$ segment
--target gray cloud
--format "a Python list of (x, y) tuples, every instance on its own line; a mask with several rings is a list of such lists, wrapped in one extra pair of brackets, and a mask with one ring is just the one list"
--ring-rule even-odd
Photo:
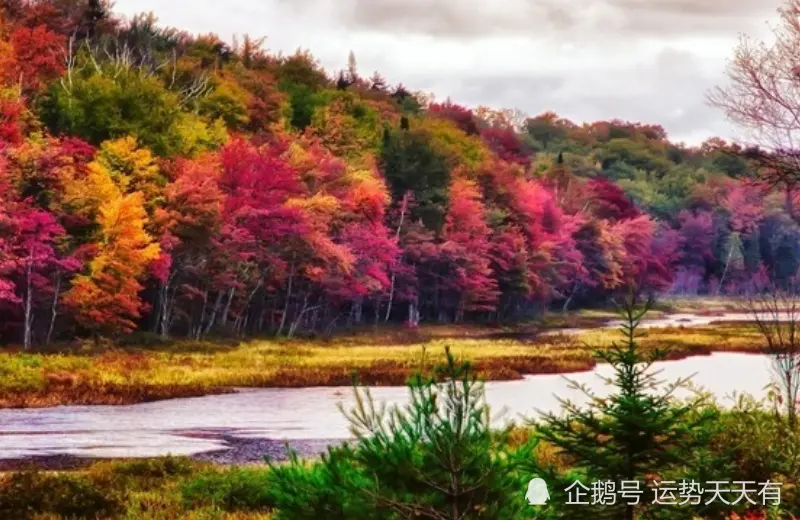
[(703, 1), (695, 0), (607, 0), (607, 2), (622, 10), (628, 11), (669, 14), (680, 14), (688, 16), (712, 16), (717, 17), (744, 16), (762, 13), (766, 10), (775, 10), (778, 6), (777, 2), (771, 5), (763, 0), (707, 0)]
[(578, 123), (616, 118), (663, 125), (674, 139), (697, 143), (714, 134), (729, 138), (734, 132), (721, 112), (707, 105), (705, 95), (709, 89), (724, 82), (724, 66), (739, 31), (758, 34), (783, 0), (274, 0), (229, 0), (222, 12), (214, 0), (195, 0), (189, 10), (175, 2), (160, 0), (117, 0), (117, 9), (127, 14), (154, 9), (163, 22), (195, 32), (215, 31), (225, 37), (235, 34), (267, 35), (269, 50), (291, 52), (299, 46), (310, 49), (331, 72), (345, 66), (349, 49), (355, 52), (362, 75), (378, 70), (392, 83), (402, 82), (410, 89), (434, 93), (439, 100), (449, 97), (467, 106), (486, 105), (498, 108), (518, 108), (532, 115), (551, 110)]
[[(475, 75), (440, 81), (433, 85), (433, 90), (451, 93), (453, 100), (471, 105), (488, 104), (495, 107), (518, 108), (532, 115), (551, 110), (578, 123), (600, 120), (619, 119), (663, 125), (674, 140), (698, 143), (710, 135), (729, 137), (730, 129), (722, 113), (707, 104), (704, 95), (707, 90), (723, 80), (719, 72), (707, 68), (703, 59), (691, 53), (667, 48), (657, 54), (653, 60), (635, 67), (609, 71), (612, 76), (601, 82), (596, 70), (579, 69), (564, 73), (546, 72), (512, 75)], [(612, 77), (621, 73), (619, 85)]]
[[(468, 0), (279, 0), (295, 9), (309, 13), (325, 8), (346, 28), (396, 34), (416, 34), (436, 37), (467, 38), (510, 35), (551, 36), (604, 39), (618, 37), (667, 35), (747, 31), (775, 13), (779, 0), (505, 0), (498, 2)], [(564, 31), (575, 31), (569, 36)]]

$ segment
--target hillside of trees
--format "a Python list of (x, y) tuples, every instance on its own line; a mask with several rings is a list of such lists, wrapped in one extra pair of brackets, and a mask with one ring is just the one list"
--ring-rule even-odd
[(567, 309), (601, 302), (633, 283), (642, 290), (688, 294), (737, 294), (760, 282), (793, 278), (800, 262), (800, 229), (794, 192), (778, 193), (752, 180), (752, 168), (736, 146), (714, 138), (695, 148), (670, 141), (662, 126), (614, 120), (579, 125), (549, 112), (532, 118), (514, 111), (464, 107), (455, 101), (431, 102), (430, 97), (359, 70), (352, 53), (343, 71), (324, 71), (307, 51), (284, 55), (269, 52), (259, 40), (243, 36), (230, 45), (215, 35), (193, 35), (159, 25), (152, 13), (121, 20), (102, 0), (17, 0), (5, 2), (0, 25), (0, 338), (7, 343), (35, 344), (77, 337), (110, 337), (141, 330), (197, 338), (212, 334), (292, 334), (333, 331), (357, 323), (408, 322), (514, 321), (535, 316), (546, 308)]

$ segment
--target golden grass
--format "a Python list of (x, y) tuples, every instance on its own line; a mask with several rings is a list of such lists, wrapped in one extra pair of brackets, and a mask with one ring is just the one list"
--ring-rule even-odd
[[(737, 298), (704, 296), (693, 297), (677, 296), (667, 296), (658, 300), (648, 314), (648, 319), (660, 318), (670, 314), (681, 313), (691, 313), (700, 315), (719, 314), (727, 312), (741, 312), (742, 301)], [(610, 304), (603, 307), (577, 309), (566, 314), (558, 312), (549, 312), (540, 323), (546, 328), (559, 327), (580, 327), (587, 328), (601, 325), (607, 321), (619, 319), (619, 315), (615, 307)]]
[(199, 352), (137, 351), (113, 350), (99, 354), (0, 354), (0, 407), (25, 407), (64, 404), (119, 404), (224, 391), (233, 387), (273, 387), (336, 386), (350, 385), (354, 375), (367, 384), (403, 384), (410, 375), (419, 370), (424, 372), (444, 359), (444, 348), (447, 344), (458, 358), (472, 360), (480, 373), (488, 379), (515, 379), (526, 373), (552, 373), (590, 369), (592, 364), (588, 351), (561, 340), (545, 343), (529, 343), (513, 340), (463, 339), (439, 339), (417, 344), (388, 346), (371, 346), (334, 343), (255, 341), (244, 343), (235, 348)]
[[(590, 370), (595, 364), (593, 349), (605, 347), (622, 338), (617, 330), (596, 328), (576, 335), (538, 335), (527, 328), (517, 339), (505, 337), (507, 330), (485, 327), (428, 327), (413, 335), (398, 328), (379, 329), (378, 333), (366, 331), (333, 340), (257, 340), (236, 344), (182, 342), (161, 346), (157, 349), (111, 347), (103, 351), (42, 354), (0, 353), (0, 408), (19, 407), (42, 407), (66, 404), (124, 404), (231, 391), (235, 387), (275, 387), (348, 386), (356, 376), (362, 383), (374, 385), (401, 385), (416, 371), (426, 371), (444, 359), (444, 347), (448, 345), (457, 357), (471, 360), (482, 377), (489, 380), (519, 379), (525, 374), (560, 373)], [(643, 347), (670, 347), (673, 358), (710, 353), (714, 351), (758, 352), (764, 344), (755, 326), (744, 323), (722, 323), (701, 327), (674, 327), (643, 330), (640, 342)]]
[[(764, 340), (755, 325), (741, 322), (735, 323), (720, 322), (701, 327), (684, 327), (680, 326), (640, 330), (638, 341), (643, 348), (669, 348), (672, 356), (683, 357), (690, 355), (706, 354), (712, 352), (736, 352), (757, 353), (763, 350)], [(598, 329), (582, 333), (576, 336), (576, 341), (583, 343), (589, 348), (601, 348), (620, 340), (621, 335), (618, 331), (611, 329)]]
[(664, 297), (658, 301), (656, 308), (662, 310), (672, 313), (696, 313), (700, 314), (728, 312), (735, 311), (741, 311), (742, 300), (738, 298), (728, 297), (700, 296), (702, 297)]

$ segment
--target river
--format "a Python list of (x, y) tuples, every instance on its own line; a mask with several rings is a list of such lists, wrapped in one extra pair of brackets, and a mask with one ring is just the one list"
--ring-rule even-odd
[[(284, 457), (286, 441), (302, 454), (319, 453), (329, 444), (349, 439), (348, 423), (337, 407), (340, 403), (348, 409), (353, 403), (352, 389), (317, 387), (294, 389), (241, 389), (235, 393), (124, 406), (67, 406), (43, 409), (0, 410), (0, 459), (22, 459), (59, 456), (98, 458), (147, 457), (166, 455), (193, 455), (221, 462), (254, 462), (266, 453), (277, 459)], [(772, 375), (771, 361), (767, 356), (729, 353), (714, 354), (658, 363), (659, 378), (667, 381), (692, 376), (692, 384), (710, 392), (723, 404), (730, 404), (735, 393), (748, 393), (762, 398)], [(496, 425), (522, 420), (542, 412), (560, 410), (557, 396), (581, 402), (582, 394), (570, 388), (568, 378), (588, 385), (602, 394), (605, 388), (601, 377), (610, 375), (610, 366), (600, 364), (594, 371), (568, 375), (533, 375), (517, 381), (492, 382), (486, 383), (486, 397)], [(376, 401), (401, 405), (407, 402), (407, 390), (402, 387), (379, 387), (371, 390)], [(687, 315), (649, 322), (650, 327), (662, 325), (669, 321), (692, 325), (708, 323), (705, 318)], [(691, 395), (685, 389), (682, 396)]]

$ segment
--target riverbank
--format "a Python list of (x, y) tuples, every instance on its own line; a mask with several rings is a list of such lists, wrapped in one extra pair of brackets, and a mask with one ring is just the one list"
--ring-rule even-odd
[[(367, 385), (402, 385), (416, 371), (425, 372), (443, 359), (444, 346), (449, 346), (458, 357), (471, 360), (485, 380), (517, 380), (528, 374), (572, 373), (591, 370), (595, 365), (592, 349), (606, 346), (619, 337), (617, 330), (604, 327), (617, 316), (610, 308), (551, 314), (540, 322), (509, 327), (469, 325), (424, 325), (414, 330), (399, 326), (368, 327), (330, 338), (285, 340), (267, 339), (244, 341), (163, 341), (153, 336), (131, 337), (122, 343), (97, 346), (91, 344), (60, 346), (44, 352), (28, 353), (12, 348), (0, 353), (0, 408), (34, 408), (64, 405), (123, 405), (230, 392), (237, 387), (279, 387), (350, 386), (355, 378)], [(753, 326), (742, 323), (717, 324), (692, 328), (681, 322), (672, 327), (649, 330), (642, 346), (671, 347), (673, 359), (712, 352), (758, 352), (763, 342)], [(699, 316), (721, 316), (737, 307), (733, 300), (704, 298), (665, 300), (648, 314), (648, 319), (661, 319), (673, 313), (693, 313)]]
[[(325, 441), (299, 441), (314, 452), (300, 454), (311, 458), (292, 466), (281, 465), (276, 473), (262, 463), (264, 454), (278, 460), (277, 441), (242, 437), (219, 430), (214, 434), (214, 438), (226, 441), (227, 449), (191, 456), (98, 461), (71, 457), (35, 457), (0, 467), (0, 518), (60, 519), (75, 518), (109, 518), (149, 520), (195, 519), (240, 520), (300, 518), (283, 498), (284, 493), (300, 497), (301, 507), (307, 503), (305, 519), (323, 517), (330, 500), (318, 502), (307, 499), (306, 494), (324, 493), (341, 480), (333, 480), (315, 464)], [(774, 448), (786, 431), (779, 428), (771, 409), (754, 404), (744, 404), (736, 410), (717, 407), (707, 400), (698, 406), (709, 407), (697, 413), (715, 419), (700, 434), (712, 457), (725, 463), (720, 479), (736, 481), (763, 475), (763, 479), (786, 483), (782, 499), (786, 512), (796, 512), (797, 497), (791, 476), (782, 470), (790, 462), (793, 451)], [(762, 387), (762, 382), (748, 387), (743, 383), (755, 374), (752, 356), (721, 354), (677, 362), (667, 362), (652, 369), (665, 372), (664, 379), (673, 380), (677, 370), (698, 373), (702, 382), (726, 380), (744, 393)], [(548, 468), (563, 476), (570, 470), (569, 459), (560, 456), (547, 441), (543, 440), (531, 452), (519, 451), (532, 464), (524, 467), (523, 477), (509, 484), (509, 489), (522, 490), (535, 469)], [(545, 391), (510, 391), (515, 402), (532, 408), (545, 405)], [(527, 424), (513, 430), (506, 445), (513, 450), (530, 438), (536, 426)], [(148, 430), (159, 424), (172, 425), (173, 414), (166, 423), (152, 414), (151, 404), (143, 408)], [(201, 402), (194, 402), (195, 419), (217, 417), (216, 413)], [(693, 475), (697, 464), (708, 460), (689, 458), (677, 469), (683, 474)], [(73, 414), (94, 413), (98, 408), (61, 409), (70, 420), (55, 422), (63, 425), (73, 420)], [(313, 415), (289, 402), (282, 413), (307, 418)], [(273, 390), (248, 391), (248, 393), (271, 392), (283, 400), (286, 395), (316, 389)], [(33, 424), (49, 429), (36, 415), (52, 411), (15, 411), (28, 416)], [(487, 384), (487, 402), (499, 404), (491, 387), (518, 383)], [(239, 399), (249, 402), (253, 400), (247, 394), (203, 399)], [(397, 402), (378, 396), (378, 402), (392, 406)], [(328, 428), (332, 424), (327, 418), (314, 416)], [(103, 436), (109, 435), (109, 421), (101, 427)], [(730, 358), (739, 358), (738, 368), (729, 366)], [(254, 410), (272, 411), (272, 406), (255, 406)], [(333, 474), (336, 479), (354, 474), (342, 472)], [(116, 416), (120, 407), (104, 410)], [(79, 427), (70, 437), (83, 433), (86, 429)], [(112, 425), (123, 426), (128, 422), (113, 420)], [(26, 422), (13, 420), (9, 423), (24, 426)], [(323, 402), (325, 408), (334, 409), (331, 402)], [(136, 433), (125, 428), (126, 438)], [(563, 480), (547, 480), (555, 486)], [(246, 417), (254, 417), (258, 414), (251, 410)], [(724, 517), (733, 520), (742, 517), (732, 515)], [(697, 362), (706, 365), (695, 371)], [(544, 376), (540, 380), (562, 379)], [(269, 418), (264, 418), (264, 424), (273, 424)], [(336, 493), (336, 497), (357, 495)], [(726, 378), (718, 377), (721, 372), (728, 374)], [(374, 389), (379, 393), (392, 389)], [(745, 518), (767, 518), (749, 515)], [(556, 392), (564, 398), (569, 394)], [(293, 428), (298, 425), (290, 418)]]
[(569, 339), (553, 338), (541, 342), (530, 339), (461, 338), (435, 339), (407, 344), (360, 344), (351, 338), (329, 342), (257, 340), (230, 347), (206, 343), (148, 350), (113, 347), (104, 352), (46, 354), (0, 353), (0, 408), (43, 407), (66, 404), (117, 405), (226, 392), (236, 387), (277, 387), (350, 386), (354, 377), (363, 383), (378, 386), (403, 384), (413, 372), (425, 372), (443, 359), (444, 346), (449, 346), (457, 356), (473, 361), (481, 376), (489, 380), (508, 380), (521, 378), (523, 374), (559, 373), (589, 370), (593, 365), (589, 352)]
[[(351, 425), (342, 410), (351, 411), (359, 406), (351, 388), (315, 387), (311, 388), (248, 388), (234, 394), (212, 395), (188, 399), (171, 399), (152, 403), (107, 407), (79, 406), (36, 409), (0, 410), (0, 459), (0, 463), (31, 459), (39, 466), (59, 468), (59, 464), (72, 462), (51, 458), (65, 455), (90, 459), (176, 455), (192, 456), (224, 464), (248, 464), (260, 462), (264, 453), (277, 460), (286, 457), (286, 442), (304, 457), (317, 455), (329, 444), (338, 444), (352, 437)], [(491, 409), (492, 423), (497, 429), (512, 423), (520, 425), (544, 413), (557, 413), (561, 408), (560, 396), (581, 404), (587, 398), (572, 387), (571, 382), (597, 387), (611, 374), (609, 365), (599, 365), (594, 370), (570, 375), (566, 378), (559, 375), (534, 375), (513, 381), (489, 381), (484, 386), (486, 403)], [(736, 353), (715, 353), (710, 355), (657, 363), (653, 368), (665, 382), (691, 377), (692, 385), (723, 406), (735, 405), (730, 396), (744, 392), (759, 399), (768, 397), (765, 388), (771, 380), (773, 365), (767, 356)], [(369, 388), (374, 403), (402, 408), (410, 402), (407, 387), (384, 387)], [(675, 392), (678, 398), (692, 398), (692, 391), (685, 389)]]
[[(17, 352), (0, 353), (0, 408), (48, 407), (62, 405), (121, 405), (229, 392), (238, 387), (277, 387), (350, 386), (354, 377), (363, 383), (376, 386), (401, 385), (416, 371), (426, 372), (443, 359), (444, 346), (449, 346), (458, 357), (471, 360), (485, 380), (517, 380), (528, 374), (572, 373), (591, 370), (596, 364), (592, 354), (594, 348), (607, 346), (619, 338), (618, 331), (597, 326), (607, 321), (607, 316), (579, 316), (569, 325), (595, 323), (595, 327), (576, 334), (543, 334), (543, 328), (492, 329), (473, 327), (425, 327), (411, 334), (398, 329), (387, 329), (328, 340), (257, 340), (240, 343), (180, 342), (143, 346), (111, 346), (98, 350), (30, 354)], [(641, 343), (644, 348), (669, 347), (671, 359), (717, 352), (760, 352), (763, 341), (755, 327), (746, 323), (716, 323), (697, 327), (684, 324), (644, 330)]]

